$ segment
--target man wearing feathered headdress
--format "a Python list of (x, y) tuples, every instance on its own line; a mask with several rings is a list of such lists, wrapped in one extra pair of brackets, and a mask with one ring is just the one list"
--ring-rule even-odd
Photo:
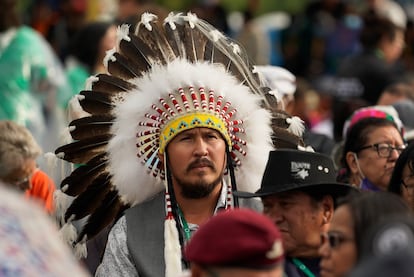
[[(56, 149), (57, 156), (65, 160), (82, 165), (61, 183), (61, 192), (76, 197), (62, 218), (63, 230), (69, 230), (71, 222), (89, 215), (88, 222), (78, 236), (68, 240), (80, 247), (106, 226), (116, 221), (109, 235), (103, 260), (97, 271), (96, 276), (179, 276), (189, 265), (182, 257), (182, 249), (199, 225), (205, 222), (217, 212), (240, 205), (232, 192), (238, 188), (252, 192), (258, 189), (269, 151), (272, 147), (271, 136), (271, 115), (266, 106), (267, 100), (256, 76), (239, 46), (193, 14), (170, 14), (164, 21), (164, 27), (155, 24), (156, 16), (144, 13), (135, 31), (130, 31), (128, 26), (121, 26), (118, 31), (119, 42), (117, 50), (109, 51), (104, 61), (110, 74), (102, 74), (91, 78), (90, 88), (80, 93), (75, 100), (86, 116), (72, 121), (69, 130), (74, 142)], [(241, 204), (251, 205), (252, 200)]]

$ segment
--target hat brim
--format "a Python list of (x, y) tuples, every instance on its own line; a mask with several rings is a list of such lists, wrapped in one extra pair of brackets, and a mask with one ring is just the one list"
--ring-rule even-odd
[(298, 190), (306, 191), (319, 192), (331, 195), (334, 199), (345, 196), (352, 192), (360, 192), (357, 188), (348, 184), (342, 183), (320, 183), (318, 184), (291, 184), (278, 187), (261, 188), (254, 193), (242, 191), (234, 191), (233, 194), (239, 198), (243, 198), (262, 197), (280, 193)]

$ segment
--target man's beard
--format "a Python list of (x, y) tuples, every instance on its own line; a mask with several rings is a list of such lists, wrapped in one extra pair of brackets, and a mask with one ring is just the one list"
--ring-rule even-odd
[(221, 183), (222, 179), (222, 175), (220, 175), (217, 179), (210, 183), (206, 183), (206, 182), (201, 180), (198, 182), (194, 183), (184, 182), (178, 179), (176, 179), (176, 181), (178, 185), (181, 189), (181, 193), (184, 198), (193, 199), (200, 199), (206, 197)]
[[(176, 177), (175, 178), (177, 184), (181, 189), (181, 193), (183, 197), (190, 199), (200, 199), (206, 197), (211, 194), (211, 193), (222, 181), (224, 171), (223, 169), (216, 179), (209, 183), (201, 179), (193, 183), (187, 182)], [(191, 170), (194, 167), (202, 163), (206, 164), (216, 173), (216, 169), (210, 161), (202, 159), (204, 160), (199, 160), (189, 165), (187, 171)]]

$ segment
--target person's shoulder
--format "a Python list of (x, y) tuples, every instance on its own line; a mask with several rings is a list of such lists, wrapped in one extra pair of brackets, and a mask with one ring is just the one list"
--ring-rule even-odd
[(28, 41), (32, 42), (39, 41), (43, 41), (44, 39), (40, 33), (28, 26), (22, 26), (17, 29), (16, 37), (20, 40), (23, 41)]

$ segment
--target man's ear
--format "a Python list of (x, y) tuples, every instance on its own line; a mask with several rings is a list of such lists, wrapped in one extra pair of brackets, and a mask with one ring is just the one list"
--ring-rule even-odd
[(354, 152), (347, 152), (345, 157), (347, 162), (348, 166), (349, 167), (352, 174), (358, 174), (359, 170), (358, 167), (357, 154)]
[(323, 218), (323, 224), (327, 224), (331, 222), (334, 210), (334, 201), (332, 196), (330, 195), (325, 195), (322, 200)]

